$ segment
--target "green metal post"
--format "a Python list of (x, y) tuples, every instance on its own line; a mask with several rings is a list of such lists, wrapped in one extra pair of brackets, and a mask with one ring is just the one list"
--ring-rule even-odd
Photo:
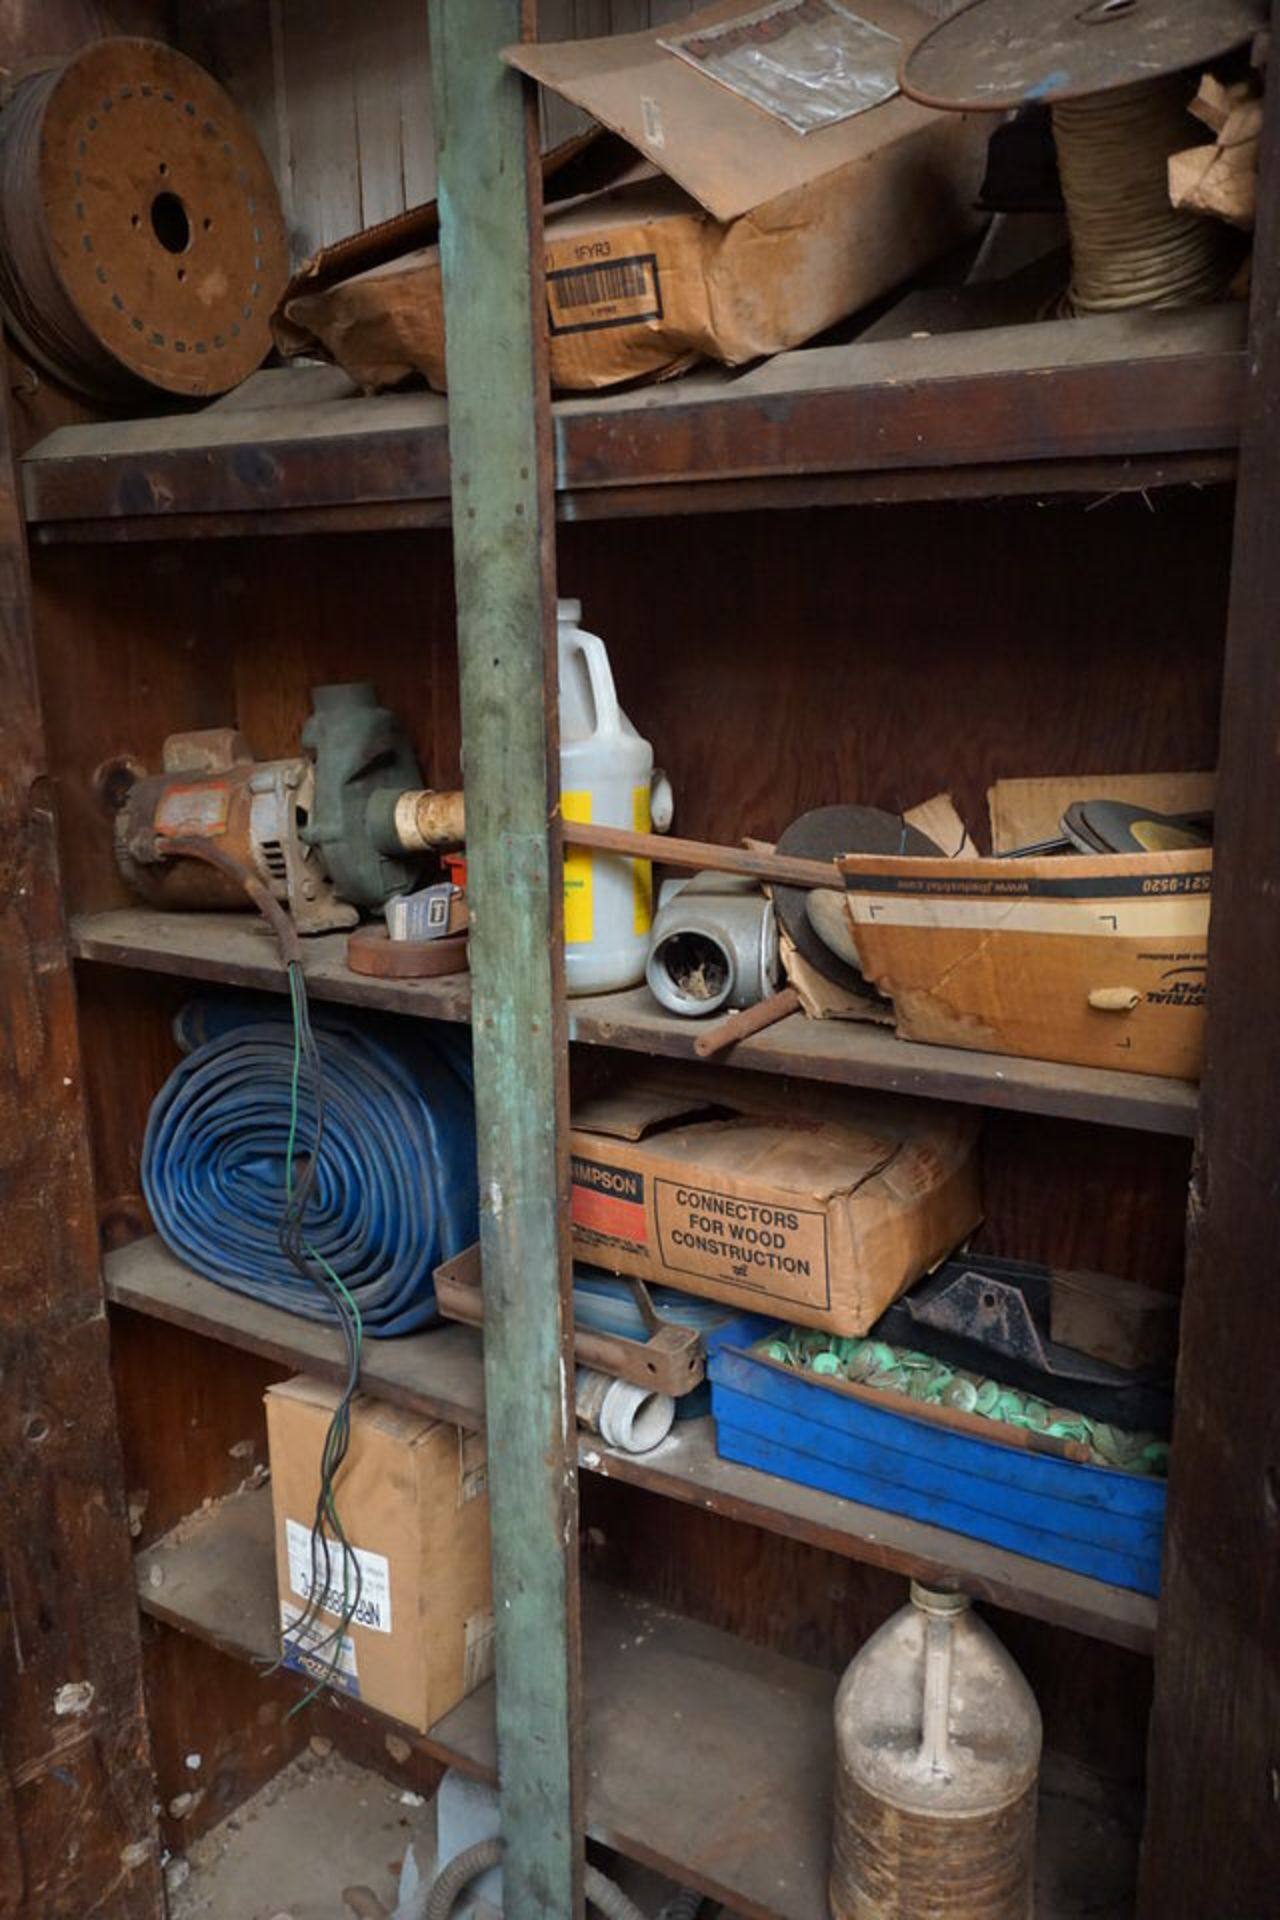
[(500, 49), (531, 31), (535, 8), (518, 0), (429, 0), (446, 331), (454, 552), (467, 812), (474, 1048), (485, 1304), (485, 1367), (496, 1625), (498, 1724), (507, 1912), (527, 1920), (568, 1920), (581, 1912), (581, 1844), (577, 1526), (567, 1221), (567, 1052), (563, 993), (554, 637), (554, 513), (541, 246), (541, 186), (535, 111), (525, 83), (499, 60)]

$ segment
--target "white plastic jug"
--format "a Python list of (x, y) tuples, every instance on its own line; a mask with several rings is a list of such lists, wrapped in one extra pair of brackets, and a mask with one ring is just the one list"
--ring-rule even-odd
[[(670, 789), (664, 775), (654, 772), (652, 750), (620, 710), (604, 641), (580, 627), (581, 603), (565, 599), (558, 601), (558, 652), (562, 815), (566, 823), (575, 821), (640, 831), (665, 830), (671, 819)], [(569, 994), (611, 991), (637, 985), (644, 977), (652, 915), (652, 872), (650, 863), (566, 846), (564, 862), (565, 978)]]

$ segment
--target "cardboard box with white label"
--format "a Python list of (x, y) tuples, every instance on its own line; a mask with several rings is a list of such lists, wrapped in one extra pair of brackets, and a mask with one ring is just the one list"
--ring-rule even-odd
[(337, 1485), (338, 1511), (360, 1566), (357, 1611), (338, 1648), (332, 1638), (344, 1610), (341, 1549), (330, 1540), (328, 1584), (317, 1625), (300, 1631), (309, 1595), (326, 1582), (321, 1556), (313, 1554), (311, 1532), (319, 1491), (321, 1453), (339, 1389), (309, 1376), (297, 1376), (268, 1389), (266, 1404), (284, 1665), (317, 1678), (331, 1677), (332, 1685), (419, 1731), (425, 1731), (492, 1672), (493, 1612), (489, 1550), (486, 1460), (483, 1437), (360, 1394), (352, 1405), (350, 1448)]
[(840, 1334), (863, 1334), (901, 1292), (956, 1247), (981, 1220), (977, 1154), (978, 1116), (933, 1103), (807, 1088), (802, 1105), (778, 1089), (755, 1091), (741, 1075), (735, 1083), (705, 1074), (700, 1092), (641, 1075), (575, 1107), (571, 1146), (571, 1205), (575, 1254), (597, 1265)]

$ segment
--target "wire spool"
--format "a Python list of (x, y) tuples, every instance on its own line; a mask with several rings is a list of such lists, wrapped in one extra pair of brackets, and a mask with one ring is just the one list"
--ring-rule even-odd
[(1229, 230), (1219, 222), (1173, 208), (1167, 187), (1168, 156), (1188, 144), (1192, 126), (1186, 110), (1194, 85), (1176, 76), (1054, 105), (1052, 119), (1072, 251), (1071, 309), (1082, 313), (1193, 305), (1220, 298), (1234, 269), (1238, 249)]
[(973, 0), (923, 38), (903, 64), (902, 89), (923, 104), (956, 110), (1009, 109), (1036, 102), (1050, 104), (1074, 262), (1068, 308), (1081, 313), (1198, 304), (1223, 295), (1239, 249), (1221, 223), (1172, 208), (1167, 188), (1168, 155), (1196, 141), (1199, 131), (1185, 112), (1201, 67), (1245, 42), (1266, 22), (1262, 0)]
[(192, 60), (159, 43), (129, 37), (96, 42), (66, 62), (19, 79), (0, 118), (0, 307), (17, 342), (48, 375), (95, 403), (112, 408), (138, 402), (149, 388), (190, 399), (226, 393), (260, 365), (270, 346), (269, 318), (288, 274), (287, 250), (278, 193), (253, 132), (220, 86)]

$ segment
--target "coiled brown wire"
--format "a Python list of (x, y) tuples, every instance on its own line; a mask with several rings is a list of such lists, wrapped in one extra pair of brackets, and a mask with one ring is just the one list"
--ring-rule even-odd
[(1054, 105), (1052, 119), (1072, 249), (1071, 310), (1083, 313), (1200, 304), (1222, 296), (1236, 261), (1232, 237), (1218, 221), (1172, 208), (1168, 193), (1167, 162), (1170, 153), (1194, 143), (1194, 129), (1186, 111), (1193, 87), (1186, 75), (1176, 75)]

